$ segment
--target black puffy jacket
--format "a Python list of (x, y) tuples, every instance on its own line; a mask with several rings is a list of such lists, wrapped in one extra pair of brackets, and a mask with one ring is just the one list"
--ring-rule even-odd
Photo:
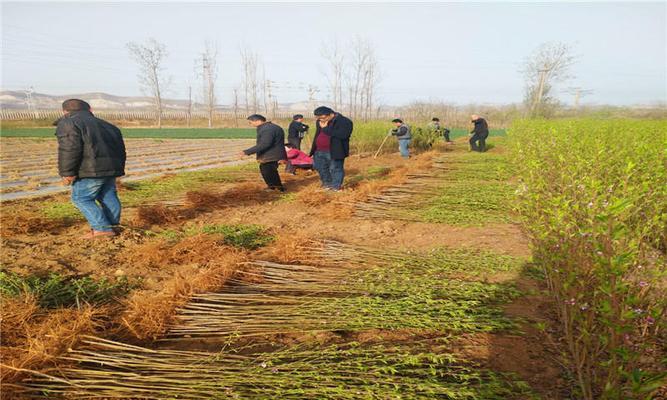
[(480, 117), (479, 119), (473, 121), (474, 125), (474, 130), (470, 133), (473, 133), (479, 137), (483, 139), (487, 138), (489, 134), (488, 125), (485, 119)]
[[(331, 137), (330, 144), (330, 150), (331, 158), (337, 160), (343, 159), (349, 156), (349, 143), (353, 128), (353, 122), (348, 118), (337, 112), (335, 116), (329, 123), (324, 132)], [(317, 150), (316, 143), (318, 135), (321, 133), (322, 129), (318, 121), (316, 125), (317, 127), (315, 136), (314, 136), (310, 152), (311, 158)]]
[(285, 138), (284, 131), (281, 127), (270, 122), (265, 122), (257, 127), (256, 145), (243, 151), (247, 155), (256, 154), (257, 160), (263, 163), (278, 161), (287, 159), (287, 157), (284, 145)]
[(56, 135), (58, 142), (58, 167), (60, 176), (76, 176), (80, 178), (109, 177), (121, 176), (125, 174), (126, 151), (121, 131), (115, 126), (101, 119), (97, 118), (89, 111), (77, 111), (69, 113), (57, 121)]

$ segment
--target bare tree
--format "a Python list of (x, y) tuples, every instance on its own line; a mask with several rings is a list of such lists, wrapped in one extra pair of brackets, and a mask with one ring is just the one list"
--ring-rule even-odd
[(347, 69), (349, 72), (346, 77), (347, 89), (349, 100), (349, 115), (353, 118), (362, 118), (366, 120), (370, 118), (373, 107), (376, 90), (379, 80), (379, 68), (372, 44), (367, 40), (357, 36), (352, 42), (350, 46), (351, 52), (349, 58), (350, 63)]
[(217, 100), (215, 88), (218, 75), (217, 61), (218, 51), (217, 44), (213, 44), (206, 42), (205, 47), (200, 60), (197, 61), (197, 69), (202, 80), (203, 97), (208, 116), (208, 127), (212, 129), (212, 122)]
[(362, 97), (364, 101), (362, 105), (363, 116), (364, 120), (369, 120), (376, 116), (373, 113), (376, 98), (376, 90), (380, 80), (379, 67), (378, 63), (373, 50), (371, 48), (371, 53), (368, 60), (364, 75), (364, 79), (362, 89), (363, 96)]
[(258, 68), (259, 58), (257, 54), (249, 51), (246, 49), (241, 49), (241, 58), (243, 70), (243, 86), (245, 97), (245, 105), (246, 113), (257, 112), (259, 108), (259, 85), (257, 69)]
[(521, 71), (524, 75), (526, 80), (525, 97), (525, 101), (528, 111), (531, 116), (545, 116), (550, 108), (553, 108), (556, 101), (551, 95), (554, 84), (572, 78), (569, 74), (570, 67), (574, 64), (576, 58), (572, 53), (572, 48), (566, 44), (555, 42), (553, 43), (544, 43), (533, 52), (526, 60)]
[(139, 81), (143, 91), (152, 96), (156, 113), (158, 129), (162, 127), (162, 115), (163, 109), (162, 94), (170, 82), (163, 74), (163, 63), (167, 55), (166, 46), (152, 38), (143, 43), (139, 43), (131, 42), (126, 44), (132, 58), (138, 63), (140, 68)]
[(327, 60), (328, 66), (328, 70), (327, 75), (334, 109), (338, 109), (342, 108), (343, 102), (343, 78), (345, 74), (345, 57), (337, 40), (331, 43), (327, 42), (323, 43), (322, 56)]

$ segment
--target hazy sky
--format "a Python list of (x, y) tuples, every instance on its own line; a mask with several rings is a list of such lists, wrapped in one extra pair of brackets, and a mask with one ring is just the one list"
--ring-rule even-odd
[(232, 88), (241, 86), (240, 49), (242, 45), (259, 53), (265, 66), (267, 78), (277, 82), (276, 94), (279, 102), (304, 101), (308, 95), (303, 86), (313, 83), (322, 90), (316, 97), (323, 100), (328, 97), (325, 63), (320, 54), (323, 47), (334, 40), (345, 43), (358, 34), (374, 43), (382, 74), (379, 96), (384, 104), (401, 104), (416, 100), (434, 100), (461, 103), (498, 103), (521, 102), (523, 95), (523, 80), (519, 70), (524, 59), (542, 42), (557, 41), (572, 44), (579, 59), (572, 71), (575, 78), (557, 87), (558, 98), (571, 103), (574, 96), (566, 92), (568, 87), (580, 87), (594, 91), (583, 99), (583, 103), (633, 104), (667, 101), (667, 53), (666, 2), (640, 3), (582, 2), (534, 3), (487, 2), (429, 3), (219, 3), (172, 2), (150, 3), (8, 2), (2, 1), (2, 90), (16, 90), (31, 87), (39, 93), (62, 94), (98, 91), (121, 95), (140, 95), (136, 65), (129, 57), (125, 43), (153, 37), (165, 44), (169, 53), (165, 72), (174, 79), (166, 97), (186, 98), (188, 83), (200, 92), (193, 61), (201, 54), (205, 40), (218, 42), (220, 74), (218, 96), (222, 103), (230, 103)]

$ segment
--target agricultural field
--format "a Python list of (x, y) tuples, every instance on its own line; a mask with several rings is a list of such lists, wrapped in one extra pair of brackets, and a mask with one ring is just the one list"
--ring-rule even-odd
[[(247, 139), (205, 139), (126, 139), (128, 158), (125, 181), (130, 182), (169, 173), (211, 168), (238, 163), (237, 156), (239, 151), (252, 145), (255, 141)], [(0, 199), (7, 200), (44, 195), (69, 190), (60, 184), (57, 167), (57, 143), (55, 139), (33, 139), (17, 137), (2, 137), (1, 141), (2, 145), (0, 167)], [(52, 128), (49, 134), (53, 135)]]
[[(341, 193), (321, 192), (316, 173), (283, 174), (287, 193), (265, 192), (255, 163), (179, 173), (124, 184), (119, 193), (125, 206), (121, 234), (111, 240), (85, 241), (78, 239), (86, 225), (64, 194), (2, 204), (0, 294), (2, 301), (3, 398), (290, 399), (472, 399), (660, 398), (660, 363), (664, 358), (664, 278), (665, 186), (664, 155), (651, 144), (666, 130), (631, 121), (591, 128), (592, 121), (556, 123), (521, 121), (508, 131), (493, 131), (487, 153), (470, 153), (462, 130), (453, 145), (446, 145), (423, 129), (415, 134), (415, 155), (408, 161), (399, 158), (394, 138), (376, 158), (372, 156), (386, 136), (387, 123), (358, 124), (352, 144), (353, 154), (346, 162), (346, 187)], [(577, 154), (597, 155), (605, 170), (577, 158)], [(603, 141), (608, 134), (622, 135), (622, 141)], [(605, 365), (614, 365), (614, 372), (605, 374)], [(570, 353), (573, 347), (587, 353)], [(613, 322), (618, 331), (606, 329)]]

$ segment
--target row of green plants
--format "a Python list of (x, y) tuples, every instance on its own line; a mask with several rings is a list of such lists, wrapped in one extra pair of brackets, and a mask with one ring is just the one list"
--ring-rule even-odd
[(535, 263), (542, 268), (549, 290), (553, 297), (561, 324), (560, 333), (566, 345), (565, 357), (578, 384), (578, 397), (584, 399), (650, 399), (658, 387), (665, 384), (666, 357), (665, 316), (667, 301), (666, 237), (667, 233), (667, 121), (596, 120), (534, 121), (516, 121), (509, 133), (512, 143), (512, 158), (518, 175), (517, 210), (532, 242)]
[(436, 187), (436, 193), (432, 195), (412, 213), (415, 219), (427, 222), (466, 226), (480, 226), (490, 223), (506, 223), (512, 221), (511, 205), (513, 198), (514, 187), (509, 182), (512, 172), (512, 167), (509, 163), (506, 156), (502, 154), (481, 154), (472, 152), (450, 154), (440, 162), (445, 169), (441, 182)]
[(44, 276), (32, 275), (23, 275), (8, 271), (0, 271), (0, 295), (11, 297), (26, 295), (33, 296), (42, 308), (79, 307), (85, 304), (96, 305), (106, 304), (121, 299), (138, 286), (138, 282), (132, 282), (125, 276), (111, 279), (107, 278), (96, 279), (88, 276), (81, 277), (73, 276), (67, 276), (55, 273)]

